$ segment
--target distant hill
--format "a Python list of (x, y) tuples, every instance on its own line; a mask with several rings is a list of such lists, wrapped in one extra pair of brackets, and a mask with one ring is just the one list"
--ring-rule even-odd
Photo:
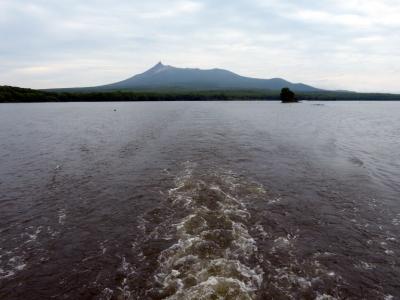
[[(94, 87), (78, 88), (91, 91), (98, 90), (135, 90), (139, 89), (144, 90), (167, 89), (207, 90), (269, 90), (276, 91), (280, 90), (285, 86), (296, 92), (317, 92), (322, 90), (311, 86), (300, 83), (292, 83), (280, 78), (266, 79), (260, 79), (244, 77), (227, 70), (219, 69), (215, 69), (205, 70), (189, 68), (180, 68), (164, 65), (161, 62), (156, 65), (145, 72), (134, 76), (122, 81), (106, 85)], [(70, 89), (51, 89), (58, 91), (67, 91)]]

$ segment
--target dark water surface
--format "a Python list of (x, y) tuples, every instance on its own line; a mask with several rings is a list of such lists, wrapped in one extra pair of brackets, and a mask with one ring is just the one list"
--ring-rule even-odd
[(275, 102), (164, 102), (160, 103), (71, 103), (49, 104), (1, 104), (0, 112), (0, 299), (332, 299), (400, 299), (400, 102), (328, 102), (322, 105), (311, 103), (285, 105)]

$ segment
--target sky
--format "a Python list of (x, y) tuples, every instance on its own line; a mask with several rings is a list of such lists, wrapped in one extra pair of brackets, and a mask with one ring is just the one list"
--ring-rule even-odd
[(263, 78), (279, 77), (294, 82), (301, 82), (325, 89), (370, 92), (400, 92), (400, 0), (394, 0), (178, 0), (56, 0), (0, 0), (0, 85), (9, 85), (33, 88), (45, 88), (91, 86), (115, 82), (145, 71), (160, 61), (167, 65), (205, 69), (218, 68), (227, 69), (244, 76)]

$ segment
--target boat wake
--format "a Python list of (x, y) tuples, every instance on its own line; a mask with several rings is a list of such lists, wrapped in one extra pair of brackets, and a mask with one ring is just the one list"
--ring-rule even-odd
[[(176, 178), (176, 186), (169, 191), (169, 200), (172, 207), (177, 210), (184, 210), (186, 215), (175, 227), (178, 241), (159, 255), (159, 267), (155, 276), (156, 280), (159, 284), (158, 294), (160, 298), (176, 299), (253, 299), (263, 280), (263, 273), (257, 262), (257, 246), (255, 241), (249, 233), (248, 224), (250, 216), (245, 204), (237, 196), (240, 185), (232, 174), (209, 174), (197, 177), (193, 175), (195, 165), (187, 162), (184, 173)], [(260, 188), (258, 192), (264, 192)]]

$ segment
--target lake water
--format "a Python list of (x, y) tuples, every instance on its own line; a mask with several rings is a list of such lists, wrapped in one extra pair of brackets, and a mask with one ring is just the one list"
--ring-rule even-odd
[(155, 102), (151, 103), (104, 103), (0, 104), (0, 299), (331, 299), (400, 299), (400, 102), (309, 102), (285, 105), (275, 102)]

